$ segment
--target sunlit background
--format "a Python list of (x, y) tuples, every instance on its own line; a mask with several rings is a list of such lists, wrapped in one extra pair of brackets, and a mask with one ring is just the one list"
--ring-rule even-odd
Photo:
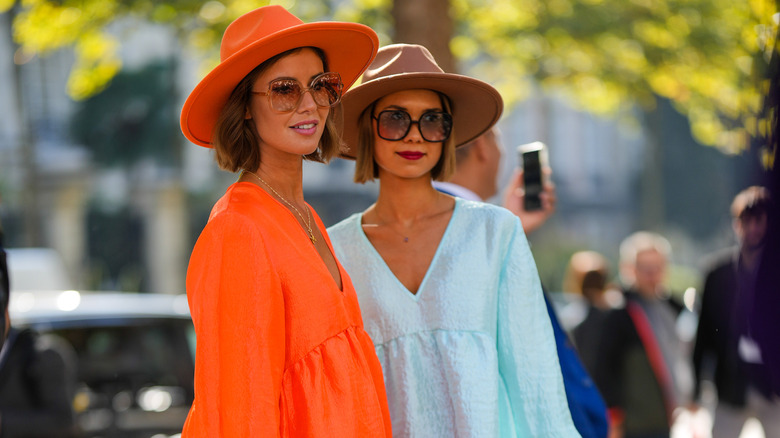
[[(556, 215), (530, 238), (543, 283), (550, 291), (561, 291), (565, 265), (573, 251), (597, 250), (611, 259), (613, 275), (617, 269), (617, 246), (624, 237), (639, 229), (655, 230), (670, 238), (674, 253), (669, 285), (678, 293), (700, 287), (700, 263), (707, 253), (734, 244), (728, 207), (736, 192), (758, 182), (774, 164), (775, 150), (766, 142), (770, 129), (766, 98), (772, 75), (777, 78), (777, 2), (770, 0), (308, 0), (278, 2), (306, 21), (339, 20), (364, 22), (379, 33), (381, 43), (414, 42), (427, 45), (445, 70), (475, 76), (498, 87), (507, 103), (500, 125), (505, 153), (499, 182), (502, 187), (517, 165), (516, 146), (538, 140), (547, 143), (559, 202)], [(183, 293), (187, 259), (213, 204), (237, 176), (218, 170), (210, 150), (190, 144), (179, 131), (179, 110), (192, 87), (218, 60), (219, 39), (226, 25), (237, 16), (270, 2), (245, 0), (203, 1), (114, 0), (18, 1), (0, 0), (0, 213), (7, 247), (15, 249), (17, 276), (11, 278), (12, 289), (31, 288)], [(337, 160), (328, 165), (306, 163), (304, 174), (304, 194), (328, 226), (372, 204), (377, 186), (352, 184), (352, 162)], [(154, 390), (143, 396), (150, 410), (170, 402), (168, 393)], [(78, 293), (62, 296), (64, 306), (78, 306)]]
[[(763, 145), (767, 129), (764, 101), (777, 29), (777, 6), (773, 1), (689, 0), (534, 0), (333, 1), (279, 2), (307, 21), (327, 19), (358, 21), (376, 28), (382, 42), (419, 42), (429, 47), (446, 70), (472, 75), (497, 85), (508, 103), (500, 124), (506, 151), (501, 178), (505, 182), (516, 164), (515, 145), (538, 140), (547, 143), (559, 199), (558, 214), (531, 239), (544, 282), (552, 290), (559, 290), (565, 261), (574, 250), (595, 249), (615, 260), (617, 242), (636, 229), (655, 229), (673, 240), (675, 268), (670, 280), (679, 291), (697, 284), (697, 263), (703, 254), (732, 243), (728, 205), (735, 192), (758, 181), (774, 154)], [(178, 129), (178, 115), (184, 98), (201, 76), (218, 61), (218, 41), (227, 22), (267, 1), (113, 1), (109, 0), (13, 2), (0, 0), (0, 53), (5, 61), (0, 72), (2, 119), (0, 123), (0, 210), (8, 247), (52, 247), (63, 260), (68, 287), (181, 293), (188, 255), (213, 203), (235, 177), (217, 170), (210, 151), (188, 143)], [(329, 225), (372, 203), (376, 187), (351, 184), (352, 163), (337, 160), (329, 166), (307, 165), (304, 183), (307, 197)]]

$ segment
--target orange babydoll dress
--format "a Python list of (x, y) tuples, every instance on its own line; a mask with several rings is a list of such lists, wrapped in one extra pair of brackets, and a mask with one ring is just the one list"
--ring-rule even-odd
[[(392, 436), (382, 372), (372, 341), (364, 330), (355, 290), (344, 268), (339, 264), (344, 291), (339, 289), (306, 233), (289, 210), (255, 184), (239, 182), (232, 185), (214, 207), (209, 220), (193, 250), (187, 274), (187, 294), (197, 337), (195, 376), (195, 399), (183, 430), (182, 437), (388, 437)], [(313, 213), (316, 224), (333, 250), (321, 220)]]

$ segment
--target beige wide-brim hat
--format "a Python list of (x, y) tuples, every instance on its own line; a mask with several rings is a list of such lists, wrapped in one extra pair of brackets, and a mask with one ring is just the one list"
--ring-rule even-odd
[(193, 143), (206, 147), (212, 147), (212, 134), (219, 115), (233, 90), (244, 77), (260, 64), (278, 54), (300, 47), (317, 47), (324, 51), (328, 64), (328, 70), (339, 73), (346, 89), (356, 81), (375, 56), (379, 46), (377, 34), (370, 28), (362, 24), (341, 22), (322, 22), (304, 23), (281, 6), (275, 5), (259, 8), (239, 17), (228, 26), (222, 38), (220, 54), (221, 61), (191, 92), (183, 107), (180, 120), (182, 132)]
[(343, 131), (342, 136), (344, 143), (341, 153), (342, 158), (355, 159), (358, 148), (359, 131), (358, 126), (359, 118), (363, 111), (378, 99), (394, 92), (413, 89), (425, 89), (437, 91), (449, 97), (452, 108), (453, 127), (452, 132), (458, 147), (475, 139), (494, 125), (501, 116), (503, 109), (503, 100), (496, 89), (483, 81), (459, 74), (445, 73), (437, 64), (430, 52), (424, 46), (408, 44), (395, 44), (380, 48), (373, 62), (364, 73), (361, 84), (348, 91), (342, 98), (343, 118)]

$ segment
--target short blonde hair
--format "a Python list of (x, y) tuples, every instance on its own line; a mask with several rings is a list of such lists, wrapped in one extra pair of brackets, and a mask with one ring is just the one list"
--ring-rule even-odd
[[(363, 183), (374, 180), (379, 177), (378, 167), (374, 159), (375, 149), (373, 117), (376, 101), (362, 112), (358, 120), (358, 140), (354, 181), (358, 183)], [(441, 181), (449, 179), (455, 171), (456, 163), (455, 147), (456, 141), (452, 132), (442, 146), (442, 153), (438, 161), (431, 171), (432, 180)], [(433, 90), (439, 96), (444, 112), (452, 115), (451, 105), (447, 96), (437, 91)]]
[(620, 259), (621, 262), (632, 266), (636, 265), (637, 254), (646, 251), (656, 251), (668, 261), (671, 255), (671, 246), (668, 240), (659, 234), (646, 231), (639, 231), (629, 236), (621, 242), (619, 249)]
[[(305, 49), (312, 49), (322, 61), (324, 71), (328, 71), (328, 66), (325, 54), (321, 49), (314, 47), (300, 47), (279, 54), (263, 62), (243, 78), (232, 92), (228, 100), (222, 109), (214, 129), (213, 144), (216, 153), (215, 158), (220, 168), (233, 172), (243, 169), (254, 171), (258, 169), (262, 158), (259, 145), (261, 134), (257, 130), (253, 120), (245, 118), (252, 96), (253, 85), (257, 78), (274, 64), (281, 59)], [(327, 162), (338, 153), (341, 143), (334, 121), (337, 107), (332, 107), (327, 117), (324, 130), (317, 149), (310, 154), (304, 156), (304, 159), (319, 162)]]

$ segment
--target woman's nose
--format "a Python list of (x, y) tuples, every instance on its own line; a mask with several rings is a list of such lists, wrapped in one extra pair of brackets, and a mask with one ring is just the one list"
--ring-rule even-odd
[(419, 121), (412, 122), (409, 130), (407, 134), (404, 138), (404, 142), (415, 142), (415, 143), (424, 141), (421, 134), (419, 127)]
[(298, 112), (304, 112), (316, 110), (317, 105), (311, 92), (311, 90), (306, 89), (303, 93), (300, 104), (298, 106)]

